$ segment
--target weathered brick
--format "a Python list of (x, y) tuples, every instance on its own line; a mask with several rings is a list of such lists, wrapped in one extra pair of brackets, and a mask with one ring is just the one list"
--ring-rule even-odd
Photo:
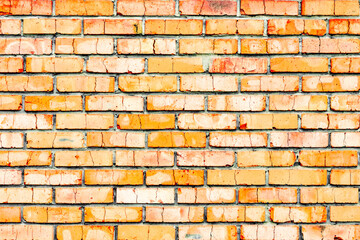
[(204, 211), (203, 207), (146, 207), (146, 217), (145, 221), (148, 222), (171, 222), (169, 223), (178, 222), (184, 223), (195, 222), (203, 222)]
[(90, 147), (123, 147), (144, 148), (145, 146), (145, 135), (144, 133), (126, 132), (88, 132), (87, 135), (87, 146)]
[(90, 226), (85, 225), (81, 226), (71, 225), (66, 225), (68, 226), (59, 225), (61, 226), (57, 226), (56, 230), (57, 238), (60, 240), (65, 240), (69, 237), (72, 239), (84, 239), (91, 238), (96, 236), (100, 236), (102, 239), (107, 240), (112, 240), (114, 237), (114, 227), (112, 226), (98, 226), (88, 225)]
[(119, 166), (139, 166), (143, 167), (150, 166), (173, 166), (174, 164), (174, 153), (170, 151), (135, 151), (124, 150), (120, 151), (116, 151), (116, 165)]
[(155, 16), (174, 15), (175, 13), (175, 0), (134, 0), (136, 1), (130, 0), (119, 0), (117, 3), (117, 13), (120, 15), (138, 15)]
[(107, 222), (140, 222), (142, 219), (142, 208), (140, 207), (122, 207), (110, 206), (107, 206), (103, 207), (85, 207), (85, 214), (84, 218), (85, 222), (102, 222), (100, 223)]

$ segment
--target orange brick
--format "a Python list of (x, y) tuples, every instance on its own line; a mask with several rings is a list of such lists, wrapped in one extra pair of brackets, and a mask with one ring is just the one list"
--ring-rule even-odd
[(322, 39), (314, 38), (303, 38), (302, 47), (302, 51), (305, 53), (359, 53), (360, 51), (360, 41), (359, 39), (349, 38), (340, 38), (342, 39), (336, 38), (320, 38)]
[(178, 117), (178, 128), (181, 129), (235, 129), (236, 127), (236, 119), (237, 119), (236, 115), (232, 114), (179, 114)]
[(212, 238), (217, 239), (232, 240), (236, 240), (237, 238), (237, 231), (236, 226), (232, 225), (181, 225), (183, 226), (179, 226), (179, 239), (182, 240), (189, 238), (188, 236), (202, 236), (204, 240), (205, 239), (210, 239)]
[(89, 60), (87, 60), (87, 64), (86, 69), (87, 72), (104, 73), (140, 73), (144, 72), (144, 68), (145, 60), (142, 58), (131, 58), (103, 57), (89, 57)]
[(207, 208), (207, 221), (210, 222), (264, 222), (265, 220), (265, 209), (264, 207), (256, 206), (228, 206), (224, 207), (218, 206), (213, 207), (211, 206)]
[(48, 92), (53, 90), (53, 78), (50, 76), (17, 76), (13, 75), (15, 76), (0, 76), (0, 91), (11, 92), (24, 92), (28, 91), (35, 92), (40, 92), (44, 91)]
[(360, 185), (360, 171), (357, 169), (333, 169), (331, 170), (330, 179), (330, 183), (333, 185)]
[(22, 107), (22, 99), (21, 95), (0, 95), (0, 110), (20, 110)]
[(4, 3), (2, 3), (2, 5), (0, 9), (1, 15), (51, 15), (52, 11), (52, 1), (50, 0), (44, 0), (40, 1), (34, 0), (15, 0), (11, 1), (8, 1)]
[(350, 114), (302, 114), (301, 118), (301, 127), (305, 129), (358, 129), (359, 127), (359, 121), (360, 119), (358, 115)]
[(143, 133), (127, 132), (88, 132), (87, 135), (87, 146), (90, 147), (125, 147), (144, 148), (145, 146), (145, 134)]
[(266, 180), (265, 179), (265, 171), (263, 170), (208, 170), (207, 173), (207, 184), (210, 185), (265, 185)]
[(203, 185), (204, 183), (204, 171), (200, 170), (147, 170), (146, 173), (146, 184), (149, 185)]
[(23, 72), (23, 58), (19, 57), (0, 57), (0, 72), (3, 73), (19, 73)]
[(103, 188), (56, 188), (55, 191), (55, 202), (58, 203), (68, 204), (97, 203), (112, 203), (113, 201), (113, 189), (111, 188), (107, 188), (101, 187)]
[(269, 0), (265, 1), (253, 0), (241, 0), (241, 7), (240, 11), (242, 15), (262, 15), (266, 14), (267, 15), (298, 15), (298, 3), (295, 1), (281, 0), (283, 1)]
[(23, 19), (23, 33), (26, 34), (55, 34), (56, 32), (56, 19), (52, 18), (27, 18)]
[(326, 147), (328, 146), (329, 133), (319, 132), (271, 132), (270, 135), (270, 146), (273, 147), (284, 147), (282, 148), (291, 147), (300, 148), (305, 147), (317, 148)]
[(296, 158), (295, 153), (290, 151), (238, 151), (237, 154), (237, 163), (239, 167), (247, 167), (266, 166), (270, 167), (271, 166), (293, 166), (295, 162)]
[(326, 225), (322, 226), (306, 225), (307, 226), (302, 226), (302, 232), (304, 240), (307, 240), (314, 239), (314, 237), (318, 237), (315, 239), (320, 239), (324, 236), (326, 238), (332, 239), (338, 237), (343, 238), (343, 239), (350, 235), (350, 236), (354, 236), (355, 239), (359, 237), (359, 229), (358, 225)]
[(266, 104), (266, 100), (265, 96), (261, 95), (212, 95), (208, 96), (208, 110), (213, 111), (264, 111), (265, 109)]
[(356, 35), (360, 34), (359, 23), (359, 19), (330, 19), (329, 22), (329, 34), (351, 34)]
[(82, 109), (82, 100), (81, 96), (26, 96), (25, 99), (25, 111), (78, 111)]
[[(234, 152), (230, 151), (177, 151), (177, 165), (180, 166), (204, 166), (202, 167), (209, 166), (232, 166), (235, 160), (235, 156)], [(221, 159), (221, 161), (218, 160)]]
[(270, 169), (269, 172), (269, 184), (272, 185), (326, 185), (327, 183), (327, 172), (326, 170), (308, 169)]
[(360, 210), (360, 208), (357, 206), (330, 206), (330, 221), (333, 222), (359, 222), (360, 220), (359, 216)]
[(85, 207), (85, 213), (84, 218), (85, 222), (102, 222), (100, 223), (109, 222), (140, 222), (142, 219), (142, 207), (125, 207), (109, 206), (105, 206), (103, 207)]
[(52, 50), (52, 42), (50, 38), (0, 38), (0, 54), (24, 54), (43, 55), (50, 54)]
[(55, 47), (55, 53), (58, 54), (112, 54), (114, 51), (114, 40), (111, 38), (56, 38)]
[(357, 166), (358, 159), (356, 151), (320, 151), (302, 150), (299, 154), (299, 161), (302, 166), (309, 166), (328, 167), (337, 166), (342, 167)]
[(208, 187), (206, 188), (179, 188), (178, 191), (178, 202), (181, 203), (193, 204), (198, 203), (196, 204), (207, 203), (205, 204), (214, 203), (235, 203), (236, 199), (235, 193), (235, 189), (233, 188)]
[(71, 239), (85, 239), (90, 238), (94, 236), (101, 236), (103, 240), (112, 240), (114, 237), (114, 227), (112, 226), (95, 226), (91, 225), (87, 226), (86, 225), (80, 226), (73, 225), (63, 226), (61, 225), (56, 227), (57, 233), (57, 238), (60, 240), (65, 240), (69, 237), (71, 237)]
[(20, 238), (26, 239), (30, 234), (34, 239), (39, 238), (37, 239), (49, 240), (53, 239), (54, 233), (54, 227), (49, 225), (48, 226), (44, 225), (31, 225), (33, 224), (23, 225), (18, 224), (14, 225), (1, 225), (0, 227), (0, 231), (2, 235), (3, 238), (8, 239), (17, 239), (15, 238), (22, 239)]
[(84, 147), (84, 134), (79, 132), (28, 132), (27, 135), (27, 147), (30, 148), (80, 148)]
[(263, 147), (267, 146), (267, 137), (266, 133), (252, 133), (238, 132), (234, 133), (224, 132), (211, 132), (210, 135), (210, 140), (209, 142), (210, 146), (215, 147)]
[(50, 151), (0, 151), (0, 165), (3, 166), (47, 166), (51, 165), (52, 155)]
[(295, 76), (246, 76), (241, 78), (241, 91), (260, 91), (264, 92), (269, 91), (298, 91), (299, 89), (299, 77)]
[(155, 240), (160, 239), (165, 236), (170, 240), (175, 240), (175, 226), (165, 225), (119, 225), (118, 228), (118, 240), (138, 239), (142, 239)]
[(237, 2), (234, 0), (228, 0), (224, 1), (220, 0), (206, 0), (203, 2), (199, 2), (195, 0), (180, 0), (179, 3), (179, 10), (181, 15), (236, 15), (237, 9)]
[(270, 61), (270, 66), (271, 72), (327, 72), (328, 70), (328, 59), (326, 58), (321, 58), (299, 57), (295, 57), (293, 58), (272, 58)]
[(51, 15), (52, 11), (52, 1), (50, 0), (44, 0), (40, 1), (34, 0), (14, 0), (10, 1), (7, 1), (1, 4), (0, 11), (1, 15)]
[(209, 71), (211, 73), (266, 73), (267, 71), (267, 59), (265, 58), (247, 58), (240, 57), (236, 58), (215, 58), (211, 60)]
[(175, 196), (175, 192), (173, 188), (117, 188), (117, 194), (116, 198), (118, 203), (154, 203), (169, 204), (173, 204), (174, 202)]
[(20, 170), (8, 169), (0, 169), (0, 185), (17, 185), (21, 184), (22, 178), (22, 174)]
[(334, 73), (360, 73), (360, 58), (332, 58), (331, 61), (331, 72)]
[(86, 166), (112, 166), (113, 164), (113, 153), (109, 151), (57, 151), (55, 154), (55, 163), (54, 161), (55, 166), (73, 167)]
[(255, 19), (207, 19), (206, 22), (206, 34), (210, 35), (223, 34), (232, 35), (236, 34), (243, 35), (263, 35), (264, 29), (264, 22), (263, 20)]
[(295, 114), (241, 114), (240, 117), (240, 129), (297, 129), (298, 125), (298, 116)]
[(360, 11), (359, 10), (359, 2), (355, 0), (340, 0), (338, 1), (334, 1), (335, 13), (335, 15), (348, 15), (346, 16), (352, 15), (356, 16), (359, 15)]
[(335, 111), (357, 111), (360, 109), (359, 96), (355, 95), (335, 95), (331, 96), (331, 109)]
[(271, 207), (270, 210), (270, 217), (273, 222), (280, 223), (286, 222), (303, 223), (319, 223), (326, 222), (327, 215), (326, 211), (326, 207), (322, 207), (319, 206), (315, 207)]
[(21, 148), (25, 147), (23, 145), (24, 134), (23, 133), (13, 132), (1, 132), (0, 135), (0, 148)]
[(167, 111), (195, 111), (204, 110), (205, 106), (205, 100), (204, 96), (198, 95), (151, 95), (147, 96), (147, 110), (152, 111), (166, 110)]
[(0, 114), (0, 129), (43, 129), (41, 130), (48, 129), (52, 129), (52, 115), (38, 114)]
[(85, 109), (87, 111), (110, 111), (108, 110), (115, 111), (143, 111), (143, 98), (139, 96), (129, 96), (109, 95), (95, 95), (91, 96), (86, 96)]
[(60, 92), (114, 92), (114, 84), (115, 80), (114, 77), (98, 76), (100, 77), (94, 76), (58, 76), (57, 79), (57, 90)]
[(142, 24), (141, 26), (142, 21), (137, 19), (84, 19), (84, 34), (105, 34), (126, 35), (141, 34), (142, 32)]
[(268, 19), (268, 35), (299, 35), (303, 34), (310, 35), (321, 36), (325, 35), (326, 31), (326, 24), (325, 20), (311, 19)]
[(183, 57), (171, 58), (158, 58), (152, 57), (148, 59), (148, 72), (151, 73), (200, 73), (205, 71), (204, 65), (202, 60), (203, 59), (198, 57), (194, 58)]
[(175, 115), (171, 114), (119, 114), (119, 115), (117, 119), (117, 125), (119, 129), (174, 129), (175, 127)]
[(359, 142), (360, 138), (360, 136), (359, 132), (338, 132), (334, 133), (331, 133), (331, 146), (334, 147), (356, 147), (360, 146)]
[(82, 24), (82, 20), (80, 19), (56, 19), (56, 30), (58, 33), (65, 34), (80, 34), (81, 32)]
[[(207, 35), (212, 35), (221, 34), (232, 35), (237, 34), (237, 20), (235, 19), (207, 19), (205, 23), (206, 25), (205, 31)], [(244, 20), (247, 21), (253, 21), (251, 20)], [(243, 25), (245, 25), (244, 21), (243, 23), (242, 21)], [(250, 24), (252, 22), (246, 22)], [(263, 32), (262, 30), (261, 34)], [(255, 21), (257, 20), (252, 20)]]
[(119, 0), (117, 3), (117, 13), (120, 15), (140, 15), (153, 16), (174, 15), (175, 13), (175, 0), (164, 0), (166, 1), (158, 0)]
[(190, 76), (184, 75), (180, 77), (180, 91), (189, 92), (187, 91), (193, 92), (191, 91), (198, 92), (236, 92), (238, 89), (238, 82), (236, 77), (230, 76), (218, 76), (200, 75)]
[(186, 222), (184, 223), (193, 222), (203, 222), (204, 211), (204, 207), (146, 207), (146, 217), (145, 221), (148, 222), (171, 222), (169, 223), (178, 222)]
[(169, 35), (200, 35), (202, 34), (203, 26), (203, 21), (199, 19), (183, 19), (179, 20), (169, 19), (164, 20), (160, 19), (147, 19), (145, 22), (145, 34), (153, 35), (151, 34), (162, 35), (164, 34)]
[(35, 223), (81, 223), (82, 213), (80, 207), (39, 207), (25, 206), (23, 209), (23, 217), (26, 222)]
[(0, 207), (0, 222), (3, 223), (8, 223), (12, 222), (13, 223), (17, 222), (21, 222), (21, 208), (19, 207)]
[(40, 169), (36, 170), (30, 169), (26, 169), (24, 172), (24, 184), (27, 185), (81, 185), (82, 179), (82, 171), (80, 170), (58, 170)]
[(354, 188), (333, 188), (327, 187), (329, 188), (305, 188), (301, 189), (300, 195), (300, 199), (301, 203), (358, 203), (358, 189)]
[(298, 239), (299, 237), (299, 226), (293, 225), (242, 225), (240, 229), (241, 233), (241, 240), (250, 239), (258, 239), (256, 238), (263, 239)]
[(52, 189), (50, 188), (0, 188), (0, 203), (10, 204), (15, 203), (19, 204), (20, 203), (33, 203), (31, 204), (51, 203), (52, 201)]
[(179, 39), (179, 53), (182, 54), (233, 54), (237, 53), (238, 47), (238, 41), (235, 39)]
[(108, 129), (113, 128), (114, 124), (114, 118), (113, 114), (89, 114), (75, 113), (73, 114), (56, 114), (56, 129)]
[(356, 76), (303, 76), (302, 79), (302, 91), (309, 92), (332, 92), (359, 91), (360, 87), (360, 78)]
[(124, 150), (122, 151), (116, 151), (116, 165), (119, 166), (173, 166), (174, 164), (174, 153), (170, 151), (134, 151)]
[(119, 85), (119, 89), (123, 92), (175, 92), (177, 89), (177, 80), (175, 76), (119, 76), (118, 79)]
[(88, 1), (84, 0), (76, 0), (78, 1), (70, 0), (56, 0), (55, 3), (55, 14), (58, 15), (98, 15), (102, 16), (105, 15), (113, 15), (113, 12), (114, 4), (112, 0), (103, 0), (99, 1), (93, 0)]
[(1, 19), (0, 22), (0, 33), (6, 35), (10, 34), (13, 35), (19, 35), (21, 32), (21, 20), (19, 19)]
[(335, 6), (334, 1), (330, 0), (321, 0), (323, 1), (315, 0), (303, 0), (302, 3), (302, 15), (335, 15)]
[(326, 111), (327, 107), (328, 99), (326, 95), (269, 95), (269, 109), (279, 111), (289, 111), (293, 110), (298, 111)]
[(145, 38), (137, 39), (132, 38), (128, 39), (117, 39), (117, 53), (122, 54), (161, 54), (174, 55), (176, 52), (176, 40), (174, 39), (160, 39), (162, 38), (155, 39)]
[(26, 58), (26, 72), (43, 73), (73, 73), (82, 72), (84, 63), (84, 59), (76, 57), (30, 57)]
[(154, 148), (165, 147), (170, 147), (197, 148), (202, 148), (206, 147), (206, 134), (202, 132), (151, 132), (148, 136), (148, 147)]
[(239, 202), (242, 203), (297, 203), (297, 189), (295, 188), (240, 188), (239, 191)]
[(85, 170), (85, 184), (88, 185), (139, 185), (143, 184), (143, 171), (141, 170), (107, 170), (109, 169), (103, 170), (98, 169), (96, 170)]
[(282, 38), (274, 39), (276, 38), (268, 39), (257, 39), (253, 38), (251, 39), (242, 39), (241, 42), (241, 53), (244, 54), (283, 54), (287, 53), (288, 54), (292, 54), (299, 53), (299, 40), (294, 38)]

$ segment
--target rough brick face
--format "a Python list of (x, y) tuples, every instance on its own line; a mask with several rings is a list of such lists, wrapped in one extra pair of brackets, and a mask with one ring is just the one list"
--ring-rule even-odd
[(0, 0), (0, 240), (274, 240), (360, 240), (359, 170), (360, 126), (360, 39), (360, 5), (358, 0)]

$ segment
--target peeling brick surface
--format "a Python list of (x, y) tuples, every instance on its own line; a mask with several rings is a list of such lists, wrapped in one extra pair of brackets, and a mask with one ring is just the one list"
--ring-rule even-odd
[(359, 197), (360, 175), (359, 159), (360, 137), (360, 0), (0, 0), (0, 240), (278, 240), (360, 240), (360, 212)]

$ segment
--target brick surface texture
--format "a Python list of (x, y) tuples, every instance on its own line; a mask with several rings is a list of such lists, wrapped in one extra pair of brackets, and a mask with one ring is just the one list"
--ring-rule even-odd
[(359, 198), (360, 172), (358, 151), (360, 147), (360, 9), (358, 0), (0, 0), (0, 240), (283, 240), (360, 240), (360, 209)]

